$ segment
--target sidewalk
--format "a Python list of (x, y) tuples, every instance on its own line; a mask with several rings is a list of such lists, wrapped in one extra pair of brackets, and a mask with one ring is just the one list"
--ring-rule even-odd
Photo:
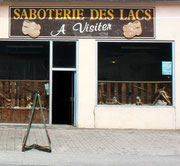
[[(22, 140), (28, 127), (24, 126), (0, 126), (0, 165), (68, 165), (85, 165), (85, 161), (89, 165), (99, 164), (106, 163), (112, 165), (112, 163), (117, 164), (125, 156), (134, 156), (138, 157), (147, 156), (151, 156), (152, 158), (156, 158), (156, 156), (174, 156), (180, 164), (180, 130), (129, 130), (89, 129), (81, 129), (70, 126), (54, 126), (48, 127), (48, 129), (52, 144), (52, 153), (43, 152), (36, 150), (32, 150), (24, 152), (21, 151), (22, 147)], [(48, 144), (43, 126), (42, 127), (34, 126), (33, 127), (30, 132), (30, 135), (27, 142), (27, 145), (36, 144), (43, 146)]]

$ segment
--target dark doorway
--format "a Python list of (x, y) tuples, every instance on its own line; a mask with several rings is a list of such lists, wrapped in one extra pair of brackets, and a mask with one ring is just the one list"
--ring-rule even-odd
[(64, 124), (73, 125), (74, 123), (74, 72), (68, 71), (54, 71), (53, 74), (53, 96), (52, 115), (52, 123), (55, 124)]

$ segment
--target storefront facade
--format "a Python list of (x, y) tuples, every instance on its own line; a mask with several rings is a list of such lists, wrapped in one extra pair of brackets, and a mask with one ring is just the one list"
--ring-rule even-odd
[[(150, 2), (146, 1), (142, 2), (134, 1), (123, 2), (119, 1), (98, 1), (94, 2), (86, 1), (79, 2), (75, 1), (61, 2), (37, 2), (7, 2), (0, 2), (0, 23), (1, 27), (0, 36), (0, 46), (1, 50), (0, 55), (1, 62), (0, 79), (0, 97), (1, 103), (0, 114), (0, 124), (12, 124), (16, 123), (21, 124), (27, 123), (31, 112), (34, 98), (36, 92), (40, 92), (43, 109), (46, 121), (49, 125), (56, 124), (66, 124), (84, 128), (116, 128), (125, 129), (129, 128), (142, 129), (180, 129), (180, 105), (178, 101), (180, 97), (178, 93), (180, 79), (178, 75), (179, 65), (180, 60), (178, 56), (180, 49), (178, 46), (180, 42), (179, 28), (180, 26), (180, 1), (154, 1)], [(38, 123), (42, 123), (40, 112), (38, 109), (33, 122)]]

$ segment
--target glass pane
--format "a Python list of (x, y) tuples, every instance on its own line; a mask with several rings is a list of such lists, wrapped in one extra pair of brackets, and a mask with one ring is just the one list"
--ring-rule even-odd
[(117, 104), (124, 105), (122, 104), (135, 105), (172, 105), (172, 43), (123, 43), (103, 42), (98, 44), (98, 104)]
[[(41, 102), (43, 109), (46, 121), (47, 122), (49, 121), (48, 117), (49, 111), (49, 97), (47, 92), (45, 88), (48, 88), (49, 82), (49, 42), (40, 42), (18, 41), (0, 41), (0, 48), (1, 49), (0, 56), (0, 115), (0, 122), (12, 123), (25, 123), (29, 122), (31, 112), (34, 101), (35, 95), (38, 91), (40, 94)], [(34, 123), (42, 123), (42, 120), (40, 110), (35, 112)]]
[(53, 67), (66, 68), (75, 68), (76, 66), (76, 42), (53, 42)]

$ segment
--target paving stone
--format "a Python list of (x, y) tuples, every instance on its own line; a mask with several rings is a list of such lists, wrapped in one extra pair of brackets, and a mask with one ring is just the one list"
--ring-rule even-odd
[[(48, 129), (52, 144), (52, 153), (77, 153), (81, 154), (85, 153), (90, 154), (105, 154), (130, 155), (180, 155), (180, 130), (129, 130), (91, 129), (81, 129), (73, 127), (52, 126), (47, 128)], [(26, 132), (26, 126), (0, 126), (0, 151), (14, 151), (21, 152), (23, 138)], [(26, 145), (37, 144), (43, 146), (48, 145), (48, 143), (45, 132), (44, 127), (34, 127), (30, 130), (30, 134)]]

